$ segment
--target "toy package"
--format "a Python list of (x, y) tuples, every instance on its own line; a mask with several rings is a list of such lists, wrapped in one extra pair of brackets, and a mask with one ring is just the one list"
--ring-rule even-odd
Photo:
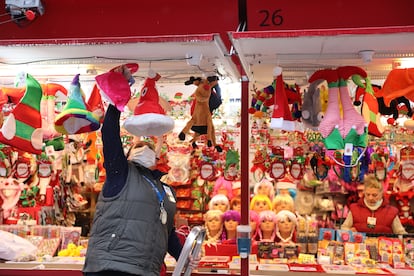
[(414, 238), (406, 238), (405, 237), (404, 242), (405, 261), (406, 264), (412, 268), (414, 268)]

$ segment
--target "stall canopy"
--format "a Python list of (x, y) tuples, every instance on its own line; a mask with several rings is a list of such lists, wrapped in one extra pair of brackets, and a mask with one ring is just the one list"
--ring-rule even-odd
[(146, 37), (132, 37), (120, 39), (116, 38), (94, 39), (78, 39), (76, 43), (69, 42), (61, 39), (58, 44), (38, 43), (34, 46), (17, 44), (11, 45), (0, 45), (0, 85), (11, 85), (16, 75), (22, 71), (27, 71), (42, 81), (64, 82), (69, 81), (76, 74), (80, 73), (83, 81), (94, 80), (95, 75), (105, 72), (120, 64), (131, 62), (137, 62), (140, 66), (140, 70), (133, 76), (140, 77), (145, 77), (150, 69), (157, 71), (162, 77), (163, 82), (182, 83), (191, 76), (210, 75), (218, 75), (235, 81), (239, 80), (239, 73), (231, 58), (225, 45), (219, 34), (205, 34), (201, 35), (185, 35)]
[[(325, 68), (331, 68), (348, 65), (360, 66), (366, 70), (372, 79), (384, 80), (392, 68), (408, 66), (404, 62), (414, 59), (414, 26), (406, 26), (402, 27), (391, 27), (359, 28), (312, 30), (266, 31), (234, 32), (230, 33), (231, 40), (250, 81), (267, 85), (272, 78), (273, 67), (280, 66), (284, 69), (284, 80), (305, 84), (308, 78), (314, 71)], [(407, 67), (414, 67), (413, 63)]]

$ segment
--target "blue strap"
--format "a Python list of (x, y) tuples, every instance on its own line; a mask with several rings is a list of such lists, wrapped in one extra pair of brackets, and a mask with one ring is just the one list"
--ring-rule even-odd
[(155, 191), (160, 204), (163, 204), (164, 200), (164, 198), (166, 194), (164, 188), (163, 191), (162, 189), (163, 193), (161, 193), (154, 183), (146, 176), (144, 174), (143, 176), (146, 180), (147, 182), (151, 184), (153, 190)]

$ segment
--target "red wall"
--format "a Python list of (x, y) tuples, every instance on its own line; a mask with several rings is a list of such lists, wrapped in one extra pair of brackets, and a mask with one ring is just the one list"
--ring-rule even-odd
[(414, 0), (309, 0), (247, 0), (247, 5), (248, 31), (287, 30), (316, 29), (348, 28), (401, 26), (414, 25)]
[[(0, 40), (8, 40), (29, 39), (37, 41), (44, 39), (81, 38), (108, 37), (146, 36), (193, 34), (219, 33), (225, 31), (236, 31), (238, 24), (238, 0), (209, 0), (203, 5), (201, 1), (185, 0), (157, 0), (143, 1), (133, 0), (113, 1), (91, 0), (42, 0), (46, 12), (29, 25), (25, 27), (20, 27), (13, 22), (0, 24)], [(4, 16), (0, 18), (0, 22), (10, 18)]]

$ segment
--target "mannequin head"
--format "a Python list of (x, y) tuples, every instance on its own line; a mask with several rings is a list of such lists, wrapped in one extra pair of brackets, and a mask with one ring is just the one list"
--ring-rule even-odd
[(257, 230), (259, 223), (259, 216), (257, 212), (252, 210), (249, 211), (250, 219), (251, 235), (251, 239), (254, 241), (257, 235)]
[(266, 178), (263, 178), (260, 182), (256, 183), (254, 187), (254, 194), (256, 195), (261, 194), (259, 195), (264, 195), (268, 196), (270, 200), (274, 200), (273, 199), (275, 192), (274, 187), (272, 182)]
[(255, 212), (259, 213), (266, 210), (271, 210), (272, 208), (272, 203), (268, 196), (264, 195), (256, 194), (251, 200), (250, 206), (250, 210), (257, 211)]
[(273, 211), (277, 214), (279, 211), (284, 210), (288, 210), (292, 212), (296, 211), (295, 210), (294, 203), (294, 199), (289, 195), (291, 194), (279, 194), (277, 195), (276, 195), (273, 201)]
[(223, 214), (223, 218), (224, 230), (222, 236), (222, 240), (236, 239), (237, 233), (237, 226), (240, 224), (241, 220), (241, 216), (239, 212), (234, 210), (228, 210)]
[(276, 234), (276, 215), (273, 211), (267, 210), (266, 210), (259, 213), (259, 220), (258, 235), (258, 239), (261, 241), (274, 241)]
[(223, 212), (219, 210), (208, 210), (204, 215), (204, 221), (206, 232), (206, 240), (209, 242), (216, 242), (220, 240), (223, 229)]
[(234, 197), (233, 197), (230, 202), (230, 209), (233, 210), (240, 212), (241, 212), (241, 197), (242, 196), (238, 195)]
[(220, 194), (216, 194), (218, 195), (213, 196), (210, 201), (209, 204), (209, 210), (221, 210), (223, 213), (230, 209), (230, 204), (229, 200), (226, 195)]
[(279, 241), (288, 243), (291, 242), (295, 240), (294, 234), (297, 226), (297, 219), (296, 215), (292, 212), (287, 210), (280, 210), (276, 215), (276, 229), (277, 237), (281, 240)]

